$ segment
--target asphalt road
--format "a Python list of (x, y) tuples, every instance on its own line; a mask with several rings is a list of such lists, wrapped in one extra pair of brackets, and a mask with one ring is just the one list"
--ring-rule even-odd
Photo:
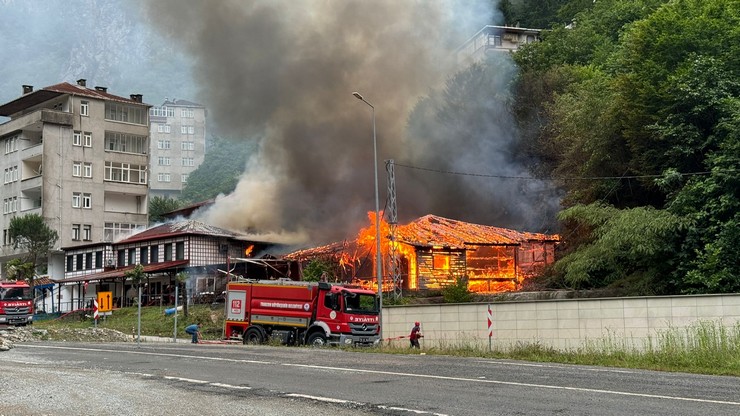
[[(0, 368), (16, 368), (14, 374), (22, 376), (24, 368), (32, 368), (41, 374), (47, 371), (88, 375), (103, 398), (90, 406), (96, 415), (109, 414), (98, 404), (110, 400), (131, 400), (124, 392), (138, 383), (147, 383), (142, 389), (151, 397), (157, 397), (158, 408), (136, 407), (139, 411), (130, 414), (225, 414), (227, 409), (240, 406), (260, 412), (243, 414), (328, 414), (458, 415), (740, 415), (740, 378), (721, 377), (622, 369), (410, 354), (394, 355), (349, 352), (332, 349), (175, 344), (100, 344), (30, 343), (17, 345), (14, 349), (0, 355)], [(201, 406), (196, 413), (191, 405), (206, 403), (229, 403), (229, 407)], [(0, 415), (8, 397), (8, 393), (0, 393)], [(178, 395), (190, 398), (169, 403), (165, 399)], [(62, 382), (64, 375), (55, 375), (51, 381)], [(2, 376), (0, 380), (0, 392), (6, 389)]]

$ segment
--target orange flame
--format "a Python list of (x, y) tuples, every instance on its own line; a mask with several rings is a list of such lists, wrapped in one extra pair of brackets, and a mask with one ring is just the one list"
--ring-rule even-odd
[(254, 248), (254, 245), (250, 245), (250, 246), (246, 248), (244, 252), (245, 256), (249, 257), (251, 254)]

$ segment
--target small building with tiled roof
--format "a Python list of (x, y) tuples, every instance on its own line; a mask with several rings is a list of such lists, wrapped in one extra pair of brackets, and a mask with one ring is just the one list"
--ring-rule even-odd
[[(497, 292), (517, 289), (525, 279), (536, 274), (554, 261), (555, 247), (559, 240), (558, 235), (525, 232), (504, 228), (465, 222), (433, 215), (427, 215), (404, 225), (397, 225), (395, 237), (396, 244), (391, 246), (390, 229), (387, 223), (381, 224), (381, 235), (386, 236), (381, 243), (383, 260), (384, 288), (394, 282), (389, 253), (393, 247), (397, 253), (400, 283), (404, 290), (439, 289), (453, 283), (458, 278), (466, 278), (470, 290), (478, 292)], [(285, 259), (293, 261), (300, 265), (316, 258), (334, 261), (343, 281), (354, 281), (370, 288), (377, 287), (373, 279), (375, 252), (375, 234), (374, 225), (360, 231), (356, 239), (298, 251), (285, 255)]]
[(262, 266), (259, 261), (247, 262), (244, 258), (259, 259), (268, 256), (275, 247), (273, 243), (256, 240), (252, 237), (193, 220), (185, 220), (162, 224), (139, 232), (115, 242), (104, 242), (64, 248), (65, 258), (65, 272), (63, 278), (55, 278), (54, 282), (65, 288), (53, 306), (47, 305), (45, 310), (66, 311), (85, 307), (97, 292), (112, 292), (114, 306), (129, 306), (135, 303), (135, 291), (126, 274), (140, 264), (147, 276), (143, 304), (169, 304), (173, 302), (173, 291), (178, 273), (187, 273), (188, 279), (182, 297), (195, 301), (211, 301), (222, 293), (230, 275), (269, 279), (283, 276), (278, 268)]

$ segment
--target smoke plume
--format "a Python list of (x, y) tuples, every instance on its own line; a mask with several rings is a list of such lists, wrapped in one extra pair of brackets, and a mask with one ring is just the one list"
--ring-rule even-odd
[[(249, 160), (244, 174), (234, 193), (219, 199), (205, 215), (207, 221), (219, 227), (293, 236), (307, 236), (311, 243), (321, 243), (353, 236), (360, 227), (367, 226), (367, 212), (374, 210), (373, 157), (373, 109), (351, 95), (357, 90), (375, 108), (381, 210), (386, 203), (386, 175), (383, 161), (389, 159), (422, 166), (443, 159), (460, 171), (470, 170), (469, 159), (479, 168), (484, 158), (501, 165), (508, 163), (488, 145), (472, 145), (468, 150), (455, 145), (455, 136), (436, 149), (407, 132), (408, 116), (421, 97), (442, 86), (445, 80), (458, 69), (455, 49), (480, 28), (496, 20), (491, 0), (461, 1), (336, 0), (202, 1), (161, 0), (144, 3), (152, 23), (192, 57), (201, 100), (206, 104), (220, 134), (257, 141), (259, 151)], [(502, 226), (518, 225), (490, 222), (500, 207), (490, 207), (477, 190), (445, 188), (452, 184), (417, 172), (401, 178), (402, 172), (397, 169), (399, 218), (401, 222), (429, 213)], [(503, 199), (517, 198), (508, 188)], [(453, 204), (446, 195), (459, 196)], [(502, 129), (509, 137), (513, 134), (508, 127)]]

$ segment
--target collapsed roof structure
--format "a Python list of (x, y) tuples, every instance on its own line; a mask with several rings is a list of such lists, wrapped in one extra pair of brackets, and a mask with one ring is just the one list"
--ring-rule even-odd
[[(552, 263), (555, 257), (555, 247), (559, 241), (559, 235), (524, 232), (504, 228), (465, 222), (433, 215), (426, 215), (396, 229), (395, 241), (391, 241), (388, 223), (381, 224), (383, 267), (383, 291), (393, 290), (396, 281), (405, 290), (439, 289), (453, 283), (459, 278), (467, 278), (469, 290), (477, 292), (497, 292), (517, 290), (524, 280), (539, 273), (545, 266)], [(340, 280), (353, 282), (368, 288), (377, 288), (377, 283), (373, 276), (375, 253), (374, 223), (359, 232), (357, 238), (290, 253), (283, 258), (302, 264), (317, 258), (332, 261), (337, 267)], [(400, 279), (395, 278), (389, 255), (392, 250), (398, 254), (398, 271)], [(374, 214), (369, 216), (373, 222)]]

